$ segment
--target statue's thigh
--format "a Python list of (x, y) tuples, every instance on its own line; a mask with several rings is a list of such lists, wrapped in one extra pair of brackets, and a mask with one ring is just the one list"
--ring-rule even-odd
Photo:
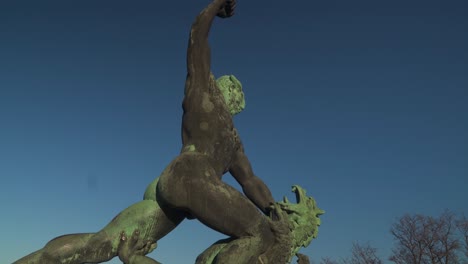
[(264, 236), (263, 232), (269, 232), (269, 226), (265, 218), (251, 201), (247, 199), (244, 195), (234, 188), (223, 182), (212, 166), (209, 159), (205, 155), (194, 153), (184, 153), (173, 160), (160, 177), (157, 188), (157, 200), (162, 202), (165, 206), (179, 209), (186, 212), (191, 216), (198, 219), (204, 224), (211, 228), (229, 236), (239, 237), (254, 236)]
[(120, 241), (122, 233), (123, 231), (127, 237), (132, 235), (135, 230), (139, 230), (141, 240), (145, 241), (150, 240), (155, 242), (164, 235), (171, 231), (177, 223), (173, 223), (161, 209), (158, 204), (158, 203), (152, 200), (144, 200), (130, 206), (117, 215), (111, 222), (98, 233), (98, 235), (103, 235), (107, 237), (111, 240), (114, 247), (117, 247)]

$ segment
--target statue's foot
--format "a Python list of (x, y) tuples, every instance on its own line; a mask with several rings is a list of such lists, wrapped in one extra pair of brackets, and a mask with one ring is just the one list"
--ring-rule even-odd
[(234, 0), (227, 0), (224, 6), (222, 7), (221, 8), (218, 13), (217, 16), (221, 18), (228, 18), (233, 16), (234, 14), (235, 9), (236, 5), (236, 1)]

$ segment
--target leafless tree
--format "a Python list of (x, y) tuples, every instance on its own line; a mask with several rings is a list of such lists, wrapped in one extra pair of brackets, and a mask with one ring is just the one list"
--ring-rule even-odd
[(459, 241), (456, 236), (455, 217), (453, 213), (446, 211), (439, 217), (435, 218), (430, 216), (418, 215), (406, 215), (399, 219), (391, 228), (391, 232), (396, 242), (396, 246), (393, 250), (389, 260), (397, 264), (447, 264), (458, 263), (457, 252), (459, 245)]
[(466, 258), (468, 259), (468, 218), (464, 215), (460, 217), (460, 218), (457, 222), (457, 227), (460, 233), (461, 238), (462, 250)]
[(321, 260), (320, 264), (338, 264), (340, 263), (334, 260), (329, 257), (325, 257)]
[(346, 263), (355, 264), (383, 264), (383, 262), (377, 255), (377, 249), (373, 247), (371, 247), (368, 243), (364, 245), (358, 244), (360, 243), (354, 242), (352, 248), (352, 254), (351, 259)]
[(413, 216), (405, 215), (400, 218), (398, 222), (393, 225), (390, 231), (394, 238), (397, 242), (396, 248), (392, 249), (392, 254), (389, 260), (397, 264), (404, 264), (408, 263), (421, 264), (422, 256), (422, 247), (421, 243), (418, 243), (419, 239), (418, 235), (421, 233), (420, 228), (423, 216), (419, 215)]

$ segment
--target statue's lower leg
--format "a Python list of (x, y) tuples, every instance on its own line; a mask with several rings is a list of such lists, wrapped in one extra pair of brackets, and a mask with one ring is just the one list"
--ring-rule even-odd
[(228, 239), (223, 239), (219, 240), (213, 244), (198, 256), (196, 260), (196, 264), (211, 264), (224, 247), (225, 247), (231, 242), (236, 239), (232, 238), (226, 238)]
[(246, 237), (237, 239), (231, 242), (225, 247), (224, 247), (216, 257), (213, 262), (213, 264), (232, 263), (241, 263), (239, 260), (242, 260), (242, 263), (253, 263), (258, 263), (258, 252), (264, 251), (270, 245), (269, 240), (261, 237)]
[(111, 259), (117, 254), (112, 249), (111, 242), (106, 240), (106, 238), (94, 233), (86, 233), (84, 234), (71, 234), (58, 237), (50, 241), (41, 249), (13, 263), (16, 264), (35, 264), (48, 263), (52, 264), (59, 263), (75, 264), (87, 262), (103, 262)]

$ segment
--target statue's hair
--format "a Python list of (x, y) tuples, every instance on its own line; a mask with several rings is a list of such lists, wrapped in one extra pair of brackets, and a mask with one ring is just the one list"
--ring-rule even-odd
[(242, 85), (238, 79), (233, 75), (225, 75), (220, 77), (216, 80), (216, 84), (220, 90), (223, 97), (228, 107), (231, 114), (234, 115), (242, 111), (245, 107), (245, 102), (242, 90)]
[(219, 88), (223, 91), (223, 90), (227, 90), (234, 85), (234, 86), (241, 87), (242, 87), (242, 85), (238, 79), (233, 75), (223, 75), (216, 80), (216, 82)]

